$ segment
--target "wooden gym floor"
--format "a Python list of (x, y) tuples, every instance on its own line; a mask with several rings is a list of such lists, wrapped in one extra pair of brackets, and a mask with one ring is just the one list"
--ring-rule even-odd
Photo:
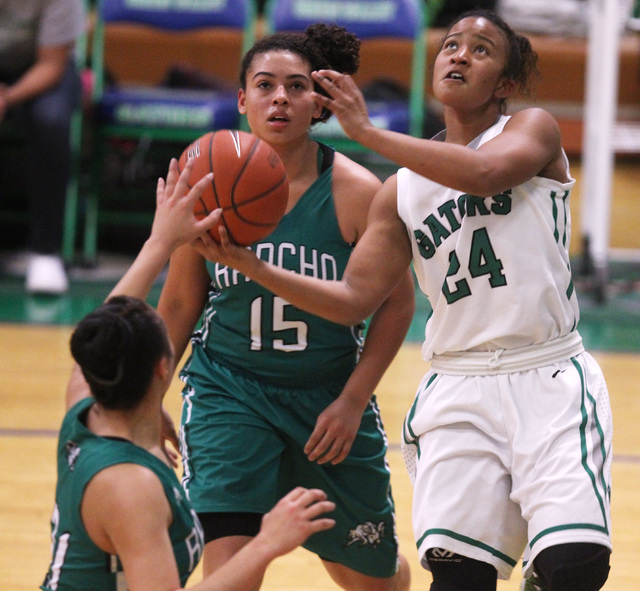
[[(103, 253), (100, 270), (72, 272), (72, 287), (68, 297), (54, 299), (26, 297), (22, 290), (22, 279), (10, 273), (0, 275), (0, 463), (0, 589), (11, 591), (32, 591), (41, 584), (50, 558), (49, 524), (55, 487), (55, 450), (57, 431), (62, 417), (65, 386), (71, 366), (68, 344), (72, 324), (102, 301), (128, 261)], [(637, 591), (640, 587), (640, 571), (635, 562), (640, 552), (640, 403), (640, 270), (635, 262), (612, 265), (611, 294), (606, 304), (598, 307), (590, 298), (587, 279), (577, 281), (583, 315), (580, 326), (587, 347), (599, 361), (607, 379), (613, 408), (614, 426), (613, 490), (612, 495), (614, 549), (611, 574), (604, 591)], [(389, 455), (402, 552), (409, 558), (413, 574), (412, 591), (427, 591), (431, 577), (419, 567), (410, 521), (412, 489), (402, 462), (399, 446), (401, 422), (427, 365), (420, 359), (420, 335), (424, 320), (424, 306), (422, 302), (407, 340), (377, 391), (390, 443)], [(616, 165), (612, 228), (612, 246), (621, 249), (640, 249), (637, 227), (640, 216), (640, 166), (632, 160)], [(267, 573), (264, 591), (317, 591), (336, 588), (315, 557), (301, 549), (275, 561)], [(167, 395), (166, 406), (178, 421), (180, 383), (176, 380)], [(510, 581), (498, 583), (499, 591), (518, 591), (521, 577), (517, 568)], [(575, 244), (579, 226), (579, 186), (573, 207)], [(579, 268), (578, 246), (571, 244), (576, 258), (575, 269)], [(573, 165), (573, 173), (579, 180), (579, 166)], [(200, 580), (199, 570), (191, 580)], [(150, 299), (157, 297), (159, 285)]]

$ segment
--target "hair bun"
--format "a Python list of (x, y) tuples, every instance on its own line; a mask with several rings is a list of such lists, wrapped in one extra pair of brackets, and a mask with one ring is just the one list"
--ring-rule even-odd
[(74, 358), (80, 366), (86, 378), (102, 385), (115, 385), (120, 381), (133, 335), (133, 331), (127, 320), (120, 315), (103, 308), (88, 315), (78, 326), (71, 339), (71, 351)]
[(312, 44), (317, 51), (321, 53), (329, 68), (347, 74), (355, 74), (358, 70), (360, 63), (359, 53), (360, 47), (360, 41), (358, 37), (343, 27), (335, 24), (316, 23), (306, 28), (305, 33), (307, 39), (307, 43)]

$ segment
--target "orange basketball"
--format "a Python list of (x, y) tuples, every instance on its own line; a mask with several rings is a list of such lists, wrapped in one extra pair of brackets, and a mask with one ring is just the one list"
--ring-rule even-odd
[[(247, 246), (267, 236), (276, 226), (284, 214), (288, 198), (288, 180), (282, 161), (269, 145), (252, 134), (237, 130), (221, 130), (204, 134), (184, 149), (179, 159), (179, 170), (183, 169), (188, 159), (196, 159), (190, 178), (191, 187), (207, 173), (213, 172), (212, 184), (207, 187), (196, 204), (194, 212), (199, 219), (217, 208), (222, 208), (221, 224), (225, 226), (231, 239), (238, 245)], [(214, 240), (220, 241), (218, 230), (216, 226), (209, 231)]]

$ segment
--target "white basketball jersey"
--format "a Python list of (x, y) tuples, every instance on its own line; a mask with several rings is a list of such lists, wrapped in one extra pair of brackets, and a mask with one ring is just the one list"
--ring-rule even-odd
[[(561, 183), (547, 178), (535, 177), (521, 185), (489, 198), (471, 196), (446, 187), (404, 168), (398, 171), (398, 214), (406, 225), (412, 245), (414, 269), (421, 289), (428, 297), (433, 311), (426, 324), (423, 357), (429, 361), (433, 354), (464, 351), (490, 351), (516, 348), (545, 342), (565, 335), (576, 329), (579, 316), (578, 303), (572, 281), (569, 256), (570, 228), (569, 195), (576, 181)], [(502, 116), (496, 123), (468, 145), (475, 149), (500, 134), (510, 117)]]

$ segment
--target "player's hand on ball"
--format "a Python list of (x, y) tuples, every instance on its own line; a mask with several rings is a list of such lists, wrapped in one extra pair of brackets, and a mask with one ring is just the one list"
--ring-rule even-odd
[(188, 163), (180, 174), (177, 161), (174, 157), (170, 162), (166, 180), (158, 178), (156, 194), (156, 209), (150, 237), (166, 242), (172, 250), (181, 244), (191, 242), (196, 238), (206, 232), (219, 221), (221, 211), (215, 210), (200, 220), (194, 213), (194, 204), (211, 181), (211, 175), (206, 175), (201, 179), (189, 191), (189, 177), (194, 163)]
[(327, 530), (335, 526), (335, 520), (322, 515), (335, 509), (335, 504), (327, 499), (327, 494), (318, 489), (308, 489), (301, 487), (297, 487), (281, 499), (270, 512), (264, 515), (260, 531), (257, 537), (261, 539), (263, 544), (269, 545), (273, 558), (290, 552), (306, 541), (309, 536), (320, 531)]
[(191, 243), (195, 250), (201, 254), (205, 259), (233, 268), (248, 277), (252, 277), (252, 272), (259, 260), (253, 251), (247, 247), (235, 245), (230, 239), (225, 227), (221, 224), (216, 227), (221, 242), (217, 242), (207, 233), (203, 234)]
[[(209, 173), (213, 173), (207, 187), (195, 204), (196, 217), (204, 217), (217, 208), (222, 208), (222, 221), (231, 241), (239, 245), (249, 245), (261, 240), (273, 231), (284, 214), (287, 206), (289, 193), (287, 174), (281, 159), (269, 144), (252, 134), (238, 130), (225, 129), (206, 133), (185, 148), (178, 161), (178, 168), (182, 169), (190, 161), (195, 161), (190, 178), (193, 184)], [(209, 230), (214, 240), (219, 241), (218, 224)]]

